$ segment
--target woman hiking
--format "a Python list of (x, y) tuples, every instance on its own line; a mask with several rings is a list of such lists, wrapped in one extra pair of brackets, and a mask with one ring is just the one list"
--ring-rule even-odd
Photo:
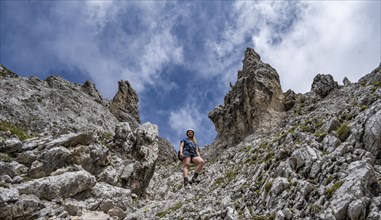
[[(180, 145), (180, 159), (182, 159), (183, 163), (183, 171), (184, 183), (184, 187), (187, 187), (189, 183), (190, 184), (195, 183), (199, 183), (200, 181), (198, 177), (202, 170), (205, 164), (205, 161), (201, 158), (198, 144), (194, 135), (195, 134), (193, 129), (188, 129), (186, 132), (187, 138), (181, 140)], [(189, 167), (191, 162), (196, 164), (197, 166), (195, 170), (195, 172), (191, 180), (188, 179)]]

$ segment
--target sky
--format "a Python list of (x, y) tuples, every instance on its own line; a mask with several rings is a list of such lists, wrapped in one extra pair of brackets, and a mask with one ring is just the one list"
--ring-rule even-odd
[(81, 0), (69, 0), (53, 1), (41, 0), (0, 0), (0, 63), (21, 76), (37, 76), (42, 80), (51, 75), (59, 75), (72, 82), (83, 83), (87, 80), (94, 82), (104, 98), (112, 99), (116, 92), (119, 80), (128, 80), (139, 95), (139, 110), (142, 123), (150, 122), (159, 126), (160, 136), (167, 138), (177, 149), (180, 140), (185, 137), (185, 130), (193, 127), (200, 146), (204, 146), (213, 142), (216, 136), (215, 127), (208, 117), (208, 112), (219, 104), (223, 104), (224, 97), (229, 90), (229, 84), (237, 81), (237, 71), (241, 69), (244, 52), (247, 47), (254, 48), (260, 55), (263, 62), (268, 63), (278, 71), (283, 92), (291, 89), (298, 93), (304, 93), (310, 91), (313, 78), (318, 74), (330, 74), (341, 84), (344, 77), (355, 83), (363, 76), (379, 66), (381, 59), (381, 6), (380, 1), (225, 1), (202, 0), (194, 1), (177, 1)]

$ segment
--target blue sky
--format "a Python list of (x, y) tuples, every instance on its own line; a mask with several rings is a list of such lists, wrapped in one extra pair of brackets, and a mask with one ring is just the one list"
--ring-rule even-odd
[(188, 127), (194, 128), (201, 146), (212, 143), (216, 135), (214, 126), (206, 115), (217, 105), (223, 103), (223, 99), (229, 88), (229, 83), (236, 81), (237, 71), (241, 69), (245, 47), (253, 47), (261, 56), (263, 61), (273, 66), (279, 73), (283, 91), (290, 89), (302, 93), (309, 91), (314, 76), (320, 73), (330, 73), (340, 84), (345, 76), (354, 82), (378, 66), (381, 60), (381, 8), (380, 1), (124, 1), (120, 0), (94, 1), (45, 1), (41, 0), (29, 1), (2, 0), (0, 10), (0, 63), (22, 76), (36, 75), (43, 79), (50, 75), (59, 75), (73, 82), (82, 83), (89, 79), (95, 83), (98, 89), (105, 98), (111, 99), (117, 91), (117, 80), (128, 80), (139, 94), (139, 105), (142, 122), (149, 122), (159, 125), (160, 135), (171, 141), (176, 147)]

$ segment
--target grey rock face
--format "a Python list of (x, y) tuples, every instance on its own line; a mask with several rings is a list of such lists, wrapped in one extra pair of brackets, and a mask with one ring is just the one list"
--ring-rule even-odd
[(18, 75), (7, 69), (7, 68), (0, 64), (0, 77), (16, 78), (18, 77)]
[(90, 81), (87, 81), (83, 84), (82, 89), (82, 90), (95, 99), (93, 100), (103, 105), (107, 105), (107, 102), (103, 99), (101, 95), (96, 88), (95, 84)]
[(113, 131), (115, 125), (118, 121), (109, 111), (106, 107), (97, 102), (83, 90), (81, 85), (71, 83), (59, 77), (49, 77), (44, 81), (32, 77), (30, 78), (19, 77), (17, 78), (0, 78), (0, 104), (2, 107), (0, 110), (1, 120), (9, 122), (30, 131), (38, 133), (62, 133), (72, 131), (101, 130), (102, 131)]
[(135, 91), (129, 83), (128, 81), (119, 81), (118, 84), (119, 85), (117, 94), (116, 94), (111, 102), (109, 107), (110, 111), (119, 121), (124, 122), (129, 122), (132, 127), (136, 128), (139, 123), (140, 125), (140, 120), (138, 108), (138, 103), (139, 99)]
[(319, 95), (324, 98), (325, 97), (333, 90), (338, 88), (338, 83), (335, 81), (334, 80), (332, 76), (328, 74), (318, 74), (314, 79), (313, 81), (311, 90), (318, 94)]
[(45, 199), (50, 200), (57, 198), (66, 198), (71, 197), (81, 192), (92, 188), (96, 183), (95, 177), (89, 173), (85, 171), (80, 171), (76, 172), (68, 172), (61, 175), (43, 178), (23, 183), (15, 187), (22, 194), (33, 194), (41, 199)]
[(295, 104), (297, 101), (297, 96), (295, 92), (291, 90), (289, 90), (284, 94), (285, 98), (284, 104), (285, 108), (286, 111), (290, 110)]
[(248, 48), (245, 52), (245, 57), (243, 61), (243, 70), (239, 71), (237, 81), (229, 93), (225, 96), (224, 105), (220, 105), (210, 112), (208, 115), (215, 125), (218, 134), (216, 142), (221, 143), (236, 144), (244, 139), (247, 135), (259, 130), (270, 130), (276, 127), (280, 123), (284, 111), (283, 94), (276, 70), (269, 65), (262, 62), (259, 55), (252, 49)]
[(359, 83), (364, 84), (372, 84), (381, 82), (381, 62), (380, 65), (370, 73), (366, 75), (359, 80)]
[(365, 149), (372, 153), (376, 158), (380, 159), (381, 157), (381, 113), (380, 109), (371, 109), (374, 110), (369, 112), (374, 112), (367, 120), (365, 123), (365, 127), (363, 139), (364, 141), (364, 145)]
[[(378, 147), (379, 135), (377, 137), (381, 106), (381, 87), (376, 83), (372, 84), (368, 82), (354, 83), (333, 89), (323, 98), (315, 92), (310, 92), (293, 96), (290, 91), (288, 95), (293, 104), (275, 131), (267, 133), (253, 132), (237, 144), (231, 145), (228, 139), (215, 143), (201, 152), (207, 152), (206, 168), (200, 176), (201, 183), (191, 186), (190, 190), (182, 188), (182, 170), (180, 165), (159, 166), (150, 182), (147, 192), (153, 197), (140, 202), (141, 208), (132, 211), (131, 215), (127, 215), (127, 219), (142, 219), (157, 216), (167, 219), (185, 218), (186, 219), (315, 219), (379, 219), (381, 215), (380, 207), (381, 203), (380, 194), (381, 161), (378, 155)], [(226, 106), (219, 105), (210, 113), (217, 118), (216, 127), (222, 130), (224, 110)], [(230, 146), (217, 156), (213, 155), (225, 145)], [(253, 58), (259, 58), (254, 53)]]

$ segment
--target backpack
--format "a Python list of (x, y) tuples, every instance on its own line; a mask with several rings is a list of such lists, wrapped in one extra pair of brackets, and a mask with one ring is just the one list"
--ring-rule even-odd
[(180, 157), (180, 150), (177, 152), (178, 158), (181, 162), (182, 160)]

